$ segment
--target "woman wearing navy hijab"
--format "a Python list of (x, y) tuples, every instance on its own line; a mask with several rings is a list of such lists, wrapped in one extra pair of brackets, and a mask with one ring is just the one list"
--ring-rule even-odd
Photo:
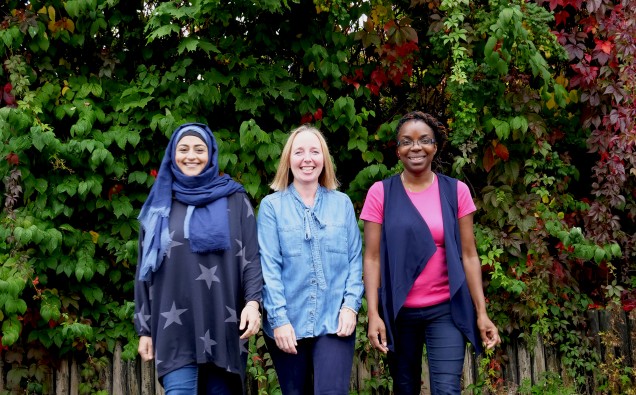
[(135, 285), (135, 326), (139, 337), (139, 353), (144, 361), (154, 360), (158, 377), (167, 394), (236, 394), (244, 391), (248, 338), (259, 331), (262, 278), (254, 213), (243, 187), (227, 175), (219, 175), (218, 148), (212, 131), (204, 124), (188, 123), (176, 128), (168, 145), (155, 181), (139, 215), (140, 229), (139, 257)]

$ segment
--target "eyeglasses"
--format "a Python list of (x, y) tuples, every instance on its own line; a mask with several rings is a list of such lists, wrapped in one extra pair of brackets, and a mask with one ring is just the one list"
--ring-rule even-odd
[(414, 146), (416, 142), (421, 146), (432, 145), (436, 143), (436, 139), (424, 137), (420, 139), (415, 141), (408, 139), (404, 139), (398, 142), (398, 146), (402, 147), (406, 147), (408, 148)]

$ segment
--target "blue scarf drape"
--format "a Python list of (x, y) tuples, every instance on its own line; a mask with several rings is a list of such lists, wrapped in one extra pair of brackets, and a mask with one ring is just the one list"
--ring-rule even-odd
[[(188, 206), (184, 224), (184, 237), (190, 241), (191, 252), (204, 253), (230, 249), (229, 222), (227, 211), (227, 196), (237, 192), (244, 192), (242, 185), (236, 182), (228, 175), (220, 175), (218, 167), (218, 147), (213, 134), (207, 125), (199, 123), (188, 123), (180, 126), (175, 130), (167, 147), (155, 181), (138, 217), (144, 233), (141, 245), (139, 279), (145, 281), (150, 279), (150, 273), (158, 270), (172, 241), (169, 232), (169, 217), (173, 198)], [(188, 131), (195, 132), (203, 138), (208, 146), (209, 160), (207, 167), (197, 176), (188, 176), (182, 173), (175, 162), (176, 146), (181, 136)]]

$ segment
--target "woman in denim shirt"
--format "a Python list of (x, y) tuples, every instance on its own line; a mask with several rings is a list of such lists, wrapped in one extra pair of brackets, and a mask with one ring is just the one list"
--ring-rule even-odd
[(276, 192), (265, 197), (260, 204), (257, 222), (262, 267), (265, 283), (263, 291), (265, 315), (264, 322), (265, 339), (277, 373), (283, 394), (348, 394), (354, 349), (357, 315), (363, 293), (361, 247), (361, 238), (352, 203), (347, 195), (336, 190), (338, 184), (326, 142), (320, 131), (312, 126), (304, 125), (292, 131), (284, 148), (275, 178), (271, 186)]

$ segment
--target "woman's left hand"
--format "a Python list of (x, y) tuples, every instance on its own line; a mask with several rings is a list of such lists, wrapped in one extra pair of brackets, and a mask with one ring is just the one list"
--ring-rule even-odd
[(486, 349), (491, 349), (501, 343), (501, 339), (498, 333), (498, 329), (490, 319), (485, 315), (481, 315), (483, 316), (478, 316), (477, 323), (480, 333), (482, 341)]
[(345, 337), (351, 335), (354, 331), (356, 327), (357, 321), (357, 314), (352, 310), (348, 308), (341, 308), (339, 315), (338, 326), (336, 334), (341, 337)]
[(249, 301), (243, 309), (241, 313), (241, 318), (239, 328), (241, 331), (245, 329), (245, 331), (240, 337), (240, 339), (246, 339), (255, 334), (259, 331), (261, 323), (261, 316), (257, 302), (253, 301)]

